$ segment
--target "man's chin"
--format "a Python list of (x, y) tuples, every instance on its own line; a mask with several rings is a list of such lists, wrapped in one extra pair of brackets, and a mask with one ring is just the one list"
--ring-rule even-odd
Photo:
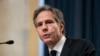
[(48, 44), (52, 41), (50, 39), (46, 39), (45, 41), (44, 39), (44, 43)]

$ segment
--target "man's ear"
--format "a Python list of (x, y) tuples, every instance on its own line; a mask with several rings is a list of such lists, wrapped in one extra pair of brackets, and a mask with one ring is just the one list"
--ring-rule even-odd
[(60, 31), (63, 32), (64, 28), (64, 24), (60, 24)]

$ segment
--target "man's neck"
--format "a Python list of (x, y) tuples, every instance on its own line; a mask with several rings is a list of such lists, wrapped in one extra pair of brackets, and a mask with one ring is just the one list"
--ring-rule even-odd
[(52, 49), (54, 48), (54, 46), (59, 42), (57, 41), (58, 42), (48, 44), (47, 46)]
[(58, 40), (53, 43), (47, 44), (47, 46), (51, 49), (53, 49), (55, 45), (59, 42), (63, 35), (58, 39)]

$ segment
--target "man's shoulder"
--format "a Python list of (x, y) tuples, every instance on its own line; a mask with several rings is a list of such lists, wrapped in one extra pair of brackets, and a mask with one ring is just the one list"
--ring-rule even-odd
[(73, 42), (80, 43), (88, 43), (89, 41), (90, 40), (82, 39), (72, 39)]
[(79, 56), (86, 55), (88, 56), (89, 54), (89, 56), (94, 55), (95, 55), (95, 50), (94, 46), (91, 42), (91, 41), (84, 39), (77, 39), (67, 38), (65, 44), (63, 48), (63, 52), (65, 52), (70, 51), (68, 52), (72, 54), (69, 54), (73, 56), (75, 55)]
[(91, 41), (90, 40), (82, 39), (76, 39), (68, 38), (69, 42), (70, 41), (72, 46), (89, 46), (93, 45)]

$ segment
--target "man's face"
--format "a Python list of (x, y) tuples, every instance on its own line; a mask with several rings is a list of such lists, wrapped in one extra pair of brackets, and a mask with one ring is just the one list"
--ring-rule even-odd
[(62, 36), (62, 32), (64, 28), (63, 24), (59, 24), (55, 21), (53, 13), (50, 11), (43, 11), (39, 13), (35, 21), (36, 25), (36, 28), (40, 37), (40, 38), (44, 43), (49, 44), (57, 43), (60, 39)]

